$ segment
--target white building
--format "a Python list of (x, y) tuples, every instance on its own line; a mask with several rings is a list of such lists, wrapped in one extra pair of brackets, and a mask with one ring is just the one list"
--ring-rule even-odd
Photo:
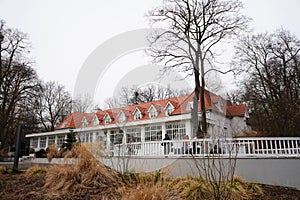
[[(71, 129), (75, 132), (79, 142), (88, 142), (101, 141), (107, 150), (112, 150), (117, 146), (123, 144), (144, 143), (154, 141), (162, 141), (166, 133), (173, 140), (180, 140), (188, 138), (194, 138), (191, 120), (191, 113), (193, 97), (194, 93), (189, 95), (124, 107), (100, 111), (93, 113), (82, 113), (76, 112), (67, 117), (62, 123), (57, 126), (54, 132), (35, 133), (26, 135), (27, 138), (30, 138), (30, 146), (36, 150), (45, 149), (49, 146), (55, 143), (59, 147), (63, 144), (67, 134)], [(244, 131), (249, 131), (250, 127), (245, 123), (248, 117), (246, 104), (235, 105), (219, 96), (205, 90), (205, 103), (207, 116), (208, 130), (207, 137), (224, 137), (241, 136)], [(199, 117), (201, 120), (200, 106), (199, 102)]]

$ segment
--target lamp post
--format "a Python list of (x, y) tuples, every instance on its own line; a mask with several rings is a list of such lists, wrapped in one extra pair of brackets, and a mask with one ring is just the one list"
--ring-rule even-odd
[(33, 128), (31, 127), (23, 126), (19, 126), (18, 129), (17, 136), (16, 145), (15, 154), (14, 161), (13, 170), (17, 170), (19, 161), (19, 157), (20, 149), (21, 142), (22, 130), (30, 130)]

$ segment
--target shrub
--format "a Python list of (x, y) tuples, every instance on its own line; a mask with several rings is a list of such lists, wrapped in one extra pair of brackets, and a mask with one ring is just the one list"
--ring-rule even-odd
[(35, 152), (35, 157), (38, 158), (46, 158), (46, 151), (44, 149), (40, 149), (40, 150)]
[(30, 148), (29, 150), (29, 154), (34, 154), (35, 153), (35, 149), (34, 148)]

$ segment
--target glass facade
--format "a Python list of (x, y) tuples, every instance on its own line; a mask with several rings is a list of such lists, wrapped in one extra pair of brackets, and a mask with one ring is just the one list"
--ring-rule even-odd
[(52, 146), (50, 145), (55, 144), (55, 136), (49, 136), (48, 139), (48, 146)]
[(145, 139), (146, 143), (148, 141), (161, 141), (162, 139), (162, 126), (158, 125), (154, 125), (156, 126), (146, 126), (145, 129)]
[(179, 122), (173, 122), (175, 123), (170, 123), (166, 124), (166, 132), (169, 136), (170, 138), (174, 140), (179, 140), (184, 138), (182, 137), (186, 134), (185, 123)]
[(48, 138), (44, 137), (41, 137), (40, 140), (40, 148), (45, 148), (46, 146), (46, 139)]
[(126, 143), (141, 142), (141, 128), (139, 127), (133, 127), (135, 128), (130, 128), (126, 129)]

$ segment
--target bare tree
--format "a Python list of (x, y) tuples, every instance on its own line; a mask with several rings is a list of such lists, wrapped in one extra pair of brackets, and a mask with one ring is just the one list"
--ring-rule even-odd
[(40, 92), (39, 99), (36, 103), (38, 112), (39, 119), (45, 131), (54, 131), (56, 125), (69, 115), (71, 111), (72, 101), (70, 94), (66, 91), (65, 90), (64, 86), (61, 85), (56, 82), (51, 81), (43, 84), (42, 83), (42, 88)]
[(32, 67), (31, 62), (28, 58), (29, 45), (26, 34), (23, 33), (15, 29), (8, 28), (3, 21), (0, 21), (0, 31), (2, 36), (1, 39), (1, 49), (0, 81), (0, 136), (1, 148), (5, 148), (14, 142), (15, 132), (18, 125), (23, 125), (29, 123), (24, 121), (23, 111), (26, 110), (30, 99), (34, 97), (39, 87), (39, 83), (36, 72)]
[(150, 84), (146, 86), (139, 88), (135, 86), (127, 86), (122, 88), (119, 95), (118, 94), (118, 98), (114, 98), (114, 97), (106, 99), (105, 103), (108, 108), (114, 108), (128, 106), (138, 104), (155, 101), (170, 98), (187, 95), (191, 93), (191, 92), (188, 88), (179, 90), (174, 89), (169, 87), (165, 88), (160, 86)]
[(90, 112), (94, 107), (94, 105), (92, 97), (88, 94), (83, 94), (79, 95), (73, 100), (72, 111), (75, 112)]
[[(160, 31), (149, 39), (152, 46), (150, 54), (154, 58), (154, 62), (164, 62), (166, 71), (173, 68), (185, 72), (189, 75), (194, 75), (195, 89), (194, 105), (192, 113), (193, 127), (194, 135), (198, 135), (200, 131), (207, 133), (207, 125), (204, 99), (205, 85), (204, 75), (209, 70), (205, 63), (211, 64), (214, 58), (213, 49), (217, 44), (231, 37), (236, 35), (247, 27), (248, 19), (240, 13), (243, 4), (237, 0), (166, 0), (164, 5), (151, 10), (148, 15), (152, 26), (156, 28), (161, 28), (164, 30)], [(202, 116), (201, 123), (201, 127), (199, 126), (198, 111), (198, 106), (200, 96), (200, 105)], [(215, 68), (214, 70), (223, 73), (225, 73)]]
[(288, 31), (280, 29), (272, 33), (258, 34), (242, 38), (236, 49), (235, 65), (239, 70), (244, 78), (243, 83), (244, 88), (243, 99), (248, 102), (251, 113), (251, 118), (253, 127), (267, 134), (277, 136), (299, 136), (300, 113), (299, 115), (300, 105), (300, 41)]

